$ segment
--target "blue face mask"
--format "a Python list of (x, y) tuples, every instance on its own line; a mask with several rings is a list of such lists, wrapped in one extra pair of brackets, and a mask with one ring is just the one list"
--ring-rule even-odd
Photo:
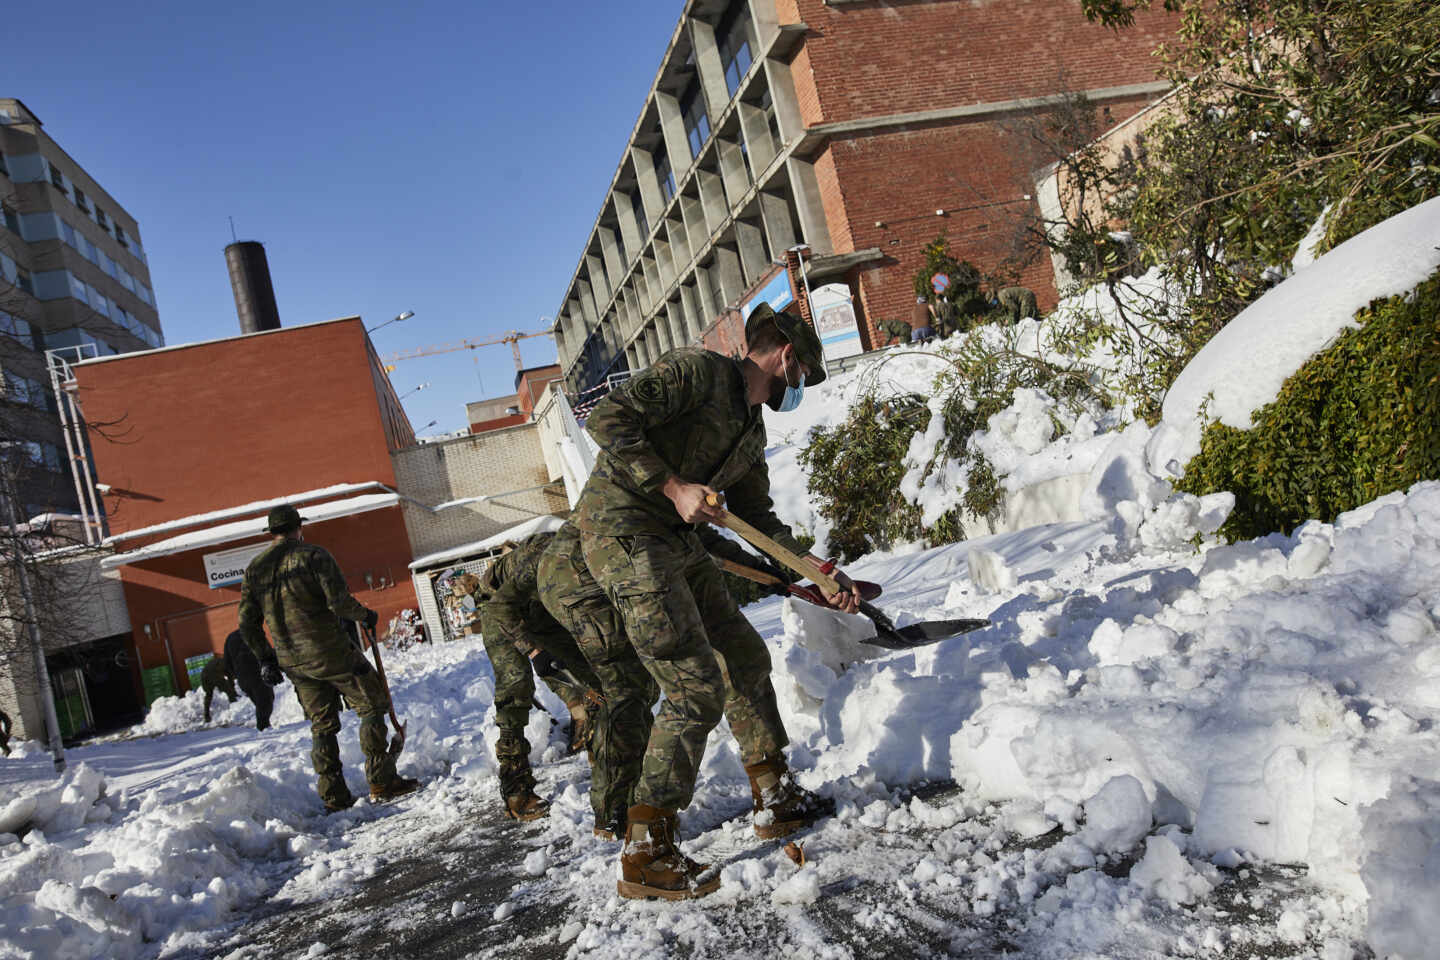
[(790, 412), (796, 409), (802, 401), (805, 383), (805, 375), (801, 373), (799, 386), (791, 386), (788, 382), (788, 363), (786, 369), (786, 388), (777, 410), (782, 413)]

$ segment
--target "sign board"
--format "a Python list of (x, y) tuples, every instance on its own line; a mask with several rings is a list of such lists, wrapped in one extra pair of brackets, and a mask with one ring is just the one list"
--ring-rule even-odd
[(167, 664), (146, 669), (142, 671), (142, 683), (145, 701), (147, 706), (160, 697), (173, 696), (175, 692), (172, 669)]
[(947, 274), (942, 272), (938, 272), (931, 277), (932, 288), (937, 295), (944, 295), (951, 282)]
[(203, 560), (207, 584), (211, 589), (240, 584), (246, 567), (253, 558), (270, 547), (271, 543), (267, 541), (204, 555)]
[(813, 289), (810, 293), (810, 302), (825, 358), (830, 361), (863, 353), (858, 325), (855, 316), (849, 286), (842, 283), (833, 283)]
[(207, 663), (214, 659), (213, 652), (185, 658), (185, 665), (189, 686), (192, 690), (201, 688), (201, 676)]
[(768, 303), (777, 314), (795, 299), (791, 286), (788, 271), (781, 267), (778, 272), (741, 306), (742, 319), (747, 320), (753, 309), (761, 303)]

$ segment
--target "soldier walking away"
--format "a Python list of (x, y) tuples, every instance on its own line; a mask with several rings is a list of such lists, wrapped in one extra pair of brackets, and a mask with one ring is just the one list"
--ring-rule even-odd
[(274, 702), (273, 688), (261, 678), (261, 663), (243, 640), (241, 631), (237, 629), (227, 636), (224, 646), (224, 657), (230, 673), (237, 685), (255, 706), (257, 730), (263, 731), (269, 728)]
[[(692, 525), (721, 519), (723, 511), (706, 500), (724, 492), (729, 510), (796, 553), (806, 552), (774, 513), (765, 458), (766, 437), (760, 403), (784, 413), (797, 408), (805, 386), (821, 383), (826, 375), (818, 337), (807, 323), (761, 304), (746, 323), (747, 354), (738, 361), (696, 347), (671, 351), (597, 403), (586, 424), (602, 451), (574, 511), (586, 565), (618, 611), (631, 645), (665, 696), (651, 732), (627, 820), (618, 891), (622, 896), (683, 899), (712, 893), (720, 884), (716, 871), (689, 859), (678, 848), (677, 812), (690, 803), (708, 736), (723, 714), (728, 715), (751, 783), (756, 832), (765, 837), (782, 836), (833, 811), (833, 804), (797, 786), (781, 752), (788, 742), (771, 681), (768, 649), (727, 591), (720, 571), (705, 552)], [(829, 602), (852, 613), (858, 605), (850, 579), (836, 570), (841, 589)]]
[(911, 342), (912, 327), (905, 321), (893, 319), (879, 321), (877, 325), (884, 338), (879, 346), (888, 346), (893, 340), (904, 344)]
[(9, 743), (11, 738), (12, 722), (8, 714), (4, 711), (0, 709), (0, 751), (6, 756), (10, 755), (10, 748)]
[[(300, 516), (293, 506), (281, 505), (268, 512), (267, 531), (274, 535), (274, 543), (248, 564), (242, 583), (239, 622), (242, 637), (261, 665), (261, 676), (271, 687), (280, 682), (282, 669), (291, 681), (312, 728), (312, 759), (317, 775), (317, 790), (328, 811), (347, 809), (355, 802), (343, 776), (338, 743), (342, 697), (360, 717), (359, 741), (366, 758), (365, 773), (373, 800), (389, 800), (417, 789), (419, 781), (397, 776), (394, 756), (387, 750), (385, 718), (390, 699), (373, 666), (364, 656), (344, 620), (362, 622), (372, 629), (379, 616), (359, 603), (347, 590), (342, 572), (333, 557), (321, 547), (303, 542)], [(266, 643), (262, 623), (274, 641), (273, 651)]]
[(208, 724), (211, 720), (211, 709), (212, 699), (217, 690), (225, 694), (228, 702), (233, 704), (238, 698), (234, 682), (227, 665), (226, 659), (222, 654), (211, 658), (203, 668), (200, 679), (204, 694), (204, 722)]
[[(494, 749), (499, 767), (500, 790), (508, 818), (524, 821), (536, 820), (548, 812), (550, 804), (535, 793), (536, 782), (529, 761), (530, 746), (524, 732), (535, 690), (532, 668), (566, 702), (572, 716), (572, 745), (588, 751), (597, 718), (603, 727), (605, 704), (596, 692), (602, 686), (568, 631), (544, 608), (537, 590), (537, 569), (542, 555), (554, 536), (551, 531), (531, 535), (493, 561), (479, 578), (478, 595), (482, 639), (495, 675), (496, 722), (500, 732)], [(558, 673), (564, 668), (585, 687), (562, 680)]]
[(1035, 292), (1021, 285), (1001, 288), (997, 293), (995, 301), (1002, 318), (1013, 324), (1024, 318), (1038, 318), (1039, 314)]

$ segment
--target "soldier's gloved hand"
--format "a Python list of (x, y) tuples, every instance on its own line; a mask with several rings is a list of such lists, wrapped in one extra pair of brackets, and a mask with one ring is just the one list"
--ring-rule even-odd
[(373, 632), (376, 628), (379, 618), (378, 612), (372, 609), (367, 608), (365, 617), (363, 622), (367, 630)]
[(547, 653), (537, 648), (530, 656), (536, 674), (543, 678), (551, 677), (559, 673), (561, 665), (556, 659)]
[(283, 680), (283, 676), (276, 662), (272, 661), (268, 661), (261, 666), (261, 678), (268, 685), (273, 687), (280, 684)]

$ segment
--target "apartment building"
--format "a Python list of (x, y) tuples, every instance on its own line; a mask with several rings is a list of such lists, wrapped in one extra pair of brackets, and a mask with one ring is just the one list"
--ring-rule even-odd
[(3, 372), (3, 391), (0, 395), (0, 433), (22, 444), (5, 448), (15, 467), (17, 511), (26, 517), (55, 512), (72, 514), (79, 506), (47, 366), (46, 351), (59, 350), (71, 361), (163, 346), (164, 341), (138, 223), (84, 168), (44, 131), (40, 119), (18, 99), (0, 97), (0, 368)]
[[(803, 244), (831, 282), (849, 285), (864, 348), (880, 344), (876, 321), (908, 316), (924, 246), (943, 233), (957, 256), (992, 271), (1010, 254), (1016, 224), (1040, 213), (1034, 199), (1036, 154), (1025, 141), (1023, 120), (1080, 94), (1113, 121), (1130, 115), (1166, 92), (1151, 51), (1179, 22), (1163, 11), (1141, 15), (1131, 30), (1112, 32), (1084, 19), (1078, 0), (906, 0), (687, 0), (635, 122), (558, 309), (554, 330), (568, 387), (580, 393), (619, 373), (642, 368), (672, 347), (699, 342), (713, 323), (761, 288), (790, 249)], [(1048, 259), (1029, 262), (1017, 278), (1052, 305), (1056, 293)]]

